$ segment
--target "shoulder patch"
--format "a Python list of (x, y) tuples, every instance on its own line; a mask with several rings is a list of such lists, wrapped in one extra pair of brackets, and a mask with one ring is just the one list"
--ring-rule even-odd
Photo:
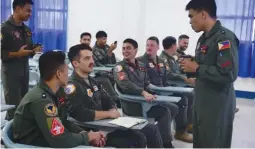
[(48, 126), (50, 130), (50, 133), (54, 136), (60, 135), (64, 133), (64, 127), (60, 120), (58, 119), (60, 118), (48, 118), (47, 121)]
[(53, 117), (57, 115), (58, 114), (57, 107), (54, 105), (56, 104), (50, 103), (46, 105), (44, 109), (45, 114), (51, 117)]
[(219, 51), (230, 48), (231, 46), (230, 41), (228, 40), (224, 41), (218, 43), (218, 47)]
[(168, 62), (166, 58), (163, 58), (163, 60), (166, 64)]
[(115, 66), (114, 70), (116, 71), (114, 72), (119, 72), (123, 70), (123, 67), (121, 65), (117, 65), (118, 66)]
[(75, 93), (73, 92), (77, 89), (76, 88), (73, 84), (69, 84), (65, 87), (64, 91), (66, 94), (70, 94)]

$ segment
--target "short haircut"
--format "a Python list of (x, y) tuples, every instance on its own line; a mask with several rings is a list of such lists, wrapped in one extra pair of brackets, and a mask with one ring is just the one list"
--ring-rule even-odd
[(154, 36), (152, 36), (148, 38), (147, 41), (150, 40), (156, 41), (156, 42), (159, 46), (159, 39), (156, 37)]
[(51, 80), (54, 75), (57, 71), (62, 65), (66, 64), (66, 60), (65, 62), (66, 57), (64, 52), (60, 51), (49, 51), (42, 54), (39, 59), (39, 66), (40, 76), (42, 80), (47, 81)]
[(30, 4), (33, 5), (33, 1), (31, 0), (14, 0), (12, 4), (12, 7), (14, 11), (17, 6), (18, 6), (22, 7), (26, 5), (26, 4)]
[(77, 60), (78, 62), (80, 55), (80, 51), (85, 50), (93, 51), (92, 50), (92, 49), (89, 45), (85, 44), (78, 44), (74, 46), (73, 46), (69, 49), (68, 56), (70, 62), (74, 62), (72, 61)]
[(183, 34), (179, 36), (178, 39), (178, 40), (185, 39), (189, 39), (189, 36), (184, 34)]
[(169, 49), (172, 45), (176, 44), (176, 38), (171, 36), (166, 37), (162, 42), (164, 50), (165, 49)]
[(133, 40), (135, 39), (128, 38), (124, 40), (123, 43), (128, 43), (131, 44), (136, 50), (138, 47), (138, 45), (137, 41)]
[(81, 39), (85, 36), (89, 36), (91, 39), (91, 34), (87, 32), (85, 32), (80, 35), (80, 39)]
[(210, 17), (215, 18), (217, 17), (217, 7), (215, 1), (216, 0), (191, 0), (186, 6), (186, 10), (193, 9), (197, 11), (201, 11), (203, 10), (207, 12), (210, 16)]
[(98, 31), (96, 34), (96, 38), (98, 38), (107, 37), (107, 33), (104, 31)]

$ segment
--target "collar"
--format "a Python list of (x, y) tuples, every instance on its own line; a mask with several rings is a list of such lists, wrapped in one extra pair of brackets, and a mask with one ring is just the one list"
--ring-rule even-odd
[(135, 59), (135, 65), (132, 63), (131, 63), (125, 59), (123, 59), (123, 62), (126, 64), (135, 68), (139, 67), (139, 63), (137, 59)]
[(56, 97), (56, 94), (54, 93), (53, 92), (47, 84), (42, 80), (40, 80), (38, 84), (40, 88), (41, 88), (50, 95), (54, 97)]
[(166, 56), (168, 58), (174, 59), (174, 57), (170, 55), (167, 55), (169, 54), (164, 51), (162, 51), (162, 54)]
[[(14, 19), (13, 16), (14, 15), (11, 15), (8, 20), (11, 25), (15, 26), (20, 27), (20, 26), (16, 24)], [(24, 25), (23, 21), (21, 26), (25, 26)]]
[[(149, 60), (149, 61), (154, 63), (153, 58), (152, 60), (146, 52), (143, 56), (148, 60)], [(156, 56), (156, 63), (158, 63), (158, 59), (159, 59), (157, 55)]]
[(204, 33), (203, 35), (205, 38), (209, 38), (210, 37), (214, 34), (219, 30), (220, 30), (220, 29), (222, 26), (220, 21), (218, 19), (215, 24), (212, 28), (208, 33)]
[[(78, 75), (79, 74), (75, 72), (77, 71), (73, 71), (72, 75), (70, 76), (73, 78), (79, 81), (85, 82), (84, 79), (83, 77), (82, 79), (82, 77)], [(90, 81), (90, 76), (88, 76), (88, 80)]]

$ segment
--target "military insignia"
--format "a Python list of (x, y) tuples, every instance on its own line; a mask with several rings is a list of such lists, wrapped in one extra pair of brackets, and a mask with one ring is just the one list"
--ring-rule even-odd
[(64, 127), (58, 118), (48, 118), (47, 121), (48, 126), (52, 135), (55, 136), (59, 135), (64, 133)]
[(68, 95), (73, 93), (76, 89), (76, 88), (73, 84), (69, 84), (65, 87), (64, 91), (67, 95), (68, 93)]
[(119, 72), (122, 71), (123, 67), (120, 65), (118, 65), (114, 68), (115, 72)]
[(159, 67), (164, 67), (164, 64), (163, 63), (159, 63)]
[(59, 105), (60, 103), (61, 105), (65, 103), (65, 98), (63, 97), (58, 100), (59, 101)]
[(205, 53), (203, 54), (207, 53), (208, 47), (207, 45), (202, 45), (200, 48), (200, 52)]
[(226, 61), (225, 63), (221, 64), (222, 69), (223, 68), (228, 66), (231, 65), (231, 61)]
[(87, 95), (90, 97), (94, 96), (93, 95), (93, 91), (92, 93), (91, 89), (87, 89)]
[(42, 99), (45, 99), (46, 98), (46, 94), (44, 93), (42, 93)]
[(149, 63), (149, 66), (150, 68), (154, 68), (154, 64), (153, 63)]
[(169, 70), (169, 66), (167, 64), (166, 66), (166, 70)]
[(119, 72), (118, 75), (118, 79), (121, 81), (125, 79), (125, 73), (123, 72)]
[(57, 109), (56, 106), (52, 103), (48, 104), (47, 104), (44, 109), (45, 114), (52, 117), (56, 116), (58, 112), (57, 113)]
[(143, 67), (138, 68), (142, 71), (145, 71), (145, 68)]
[(14, 31), (13, 33), (12, 31), (13, 36), (18, 39), (22, 38), (21, 37), (19, 32), (18, 31)]
[(162, 60), (166, 63), (168, 63), (167, 59), (165, 58)]
[(218, 45), (219, 51), (230, 48), (231, 46), (231, 45), (229, 40), (225, 40), (227, 41), (219, 42)]
[(97, 91), (99, 89), (97, 88), (99, 87), (95, 86), (93, 87), (94, 91)]
[(133, 67), (129, 67), (129, 69), (131, 72), (135, 72), (134, 71)]

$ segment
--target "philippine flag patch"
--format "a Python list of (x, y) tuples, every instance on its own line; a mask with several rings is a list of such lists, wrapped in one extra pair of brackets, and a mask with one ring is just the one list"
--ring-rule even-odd
[(228, 39), (227, 41), (219, 42), (218, 45), (219, 51), (230, 48), (231, 46), (230, 42)]

